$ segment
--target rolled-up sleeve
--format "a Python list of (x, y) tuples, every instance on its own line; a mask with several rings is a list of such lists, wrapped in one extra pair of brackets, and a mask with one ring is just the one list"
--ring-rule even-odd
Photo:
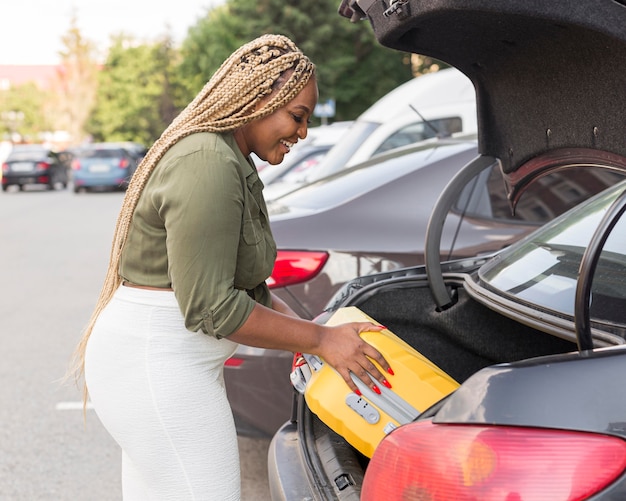
[(237, 330), (247, 320), (256, 302), (246, 291), (235, 287), (234, 281), (246, 195), (245, 188), (238, 170), (237, 159), (209, 149), (201, 149), (175, 158), (157, 172), (158, 178), (151, 193), (152, 203), (165, 226), (168, 272), (171, 284), (185, 320), (185, 327), (193, 332), (199, 330), (217, 337), (225, 337)]

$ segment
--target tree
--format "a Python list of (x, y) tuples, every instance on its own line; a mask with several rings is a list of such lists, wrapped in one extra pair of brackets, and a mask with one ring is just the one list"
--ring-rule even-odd
[(94, 103), (97, 87), (97, 77), (98, 67), (96, 49), (94, 43), (84, 38), (77, 26), (76, 16), (73, 15), (70, 22), (70, 29), (61, 37), (64, 48), (60, 53), (61, 61), (53, 87), (53, 94), (55, 98), (43, 111), (47, 115), (55, 130), (63, 130), (68, 132), (72, 142), (79, 142), (85, 137), (85, 126)]
[(46, 103), (51, 99), (51, 95), (38, 88), (35, 83), (29, 82), (16, 87), (0, 91), (0, 140), (4, 139), (20, 141), (38, 141), (43, 133), (51, 129), (51, 124), (48, 117), (41, 113)]
[(179, 110), (175, 103), (179, 85), (173, 71), (177, 62), (177, 54), (169, 37), (151, 44), (136, 44), (132, 38), (122, 34), (114, 38), (105, 63), (99, 74), (99, 84), (95, 108), (90, 118), (88, 129), (95, 139), (101, 141), (134, 141), (149, 145), (156, 140), (177, 114)]
[(180, 71), (187, 84), (188, 100), (192, 98), (217, 69), (223, 60), (242, 44), (266, 33), (284, 34), (290, 38), (313, 60), (317, 67), (321, 102), (331, 98), (335, 100), (337, 113), (335, 120), (353, 119), (383, 95), (412, 77), (409, 55), (379, 46), (368, 23), (351, 23), (337, 14), (337, 0), (319, 0), (315, 2), (302, 2), (298, 0), (226, 0), (225, 4), (211, 11), (190, 29), (181, 49), (182, 59)]

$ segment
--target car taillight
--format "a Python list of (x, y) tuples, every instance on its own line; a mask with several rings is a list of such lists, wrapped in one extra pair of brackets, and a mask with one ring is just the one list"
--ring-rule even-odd
[(2, 170), (3, 172), (7, 172), (9, 171), (9, 167), (8, 162), (7, 164), (6, 162), (2, 164)]
[(129, 160), (126, 158), (121, 158), (119, 163), (119, 167), (123, 169), (128, 168), (128, 167), (130, 164)]
[(43, 170), (47, 170), (50, 168), (50, 164), (46, 162), (37, 162), (36, 166), (36, 170), (42, 171)]
[(274, 288), (297, 284), (307, 281), (313, 278), (318, 274), (325, 264), (328, 258), (328, 253), (320, 251), (287, 251), (279, 250), (277, 256), (272, 273), (267, 282), (269, 289)]
[(81, 166), (80, 161), (77, 159), (73, 159), (71, 162), (71, 169), (74, 170), (80, 170)]
[(232, 358), (228, 358), (224, 363), (224, 366), (231, 367), (240, 367), (244, 362), (245, 361), (241, 358), (235, 357), (230, 357)]
[(395, 430), (380, 443), (367, 468), (362, 489), (361, 501), (398, 501), (403, 500), (454, 501), (572, 501), (586, 499), (604, 488), (622, 474), (626, 466), (626, 441), (615, 437), (581, 432), (518, 427), (434, 424), (430, 421), (421, 421), (403, 426)]

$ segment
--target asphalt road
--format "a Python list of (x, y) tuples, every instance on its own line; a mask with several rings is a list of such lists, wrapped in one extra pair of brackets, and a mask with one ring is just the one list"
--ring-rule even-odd
[[(80, 501), (121, 500), (120, 450), (102, 427), (91, 409), (83, 419), (80, 390), (72, 383), (63, 380), (70, 357), (95, 304), (106, 269), (115, 220), (123, 197), (120, 193), (73, 194), (69, 189), (50, 192), (34, 189), (25, 192), (0, 192), (0, 501)], [(266, 470), (267, 440), (240, 437), (243, 501), (267, 501), (269, 497)]]

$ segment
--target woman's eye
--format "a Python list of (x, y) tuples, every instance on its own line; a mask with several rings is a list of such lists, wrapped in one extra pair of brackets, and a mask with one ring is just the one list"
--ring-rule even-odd
[(302, 123), (304, 117), (293, 114), (292, 115), (292, 116), (295, 122), (298, 123)]

